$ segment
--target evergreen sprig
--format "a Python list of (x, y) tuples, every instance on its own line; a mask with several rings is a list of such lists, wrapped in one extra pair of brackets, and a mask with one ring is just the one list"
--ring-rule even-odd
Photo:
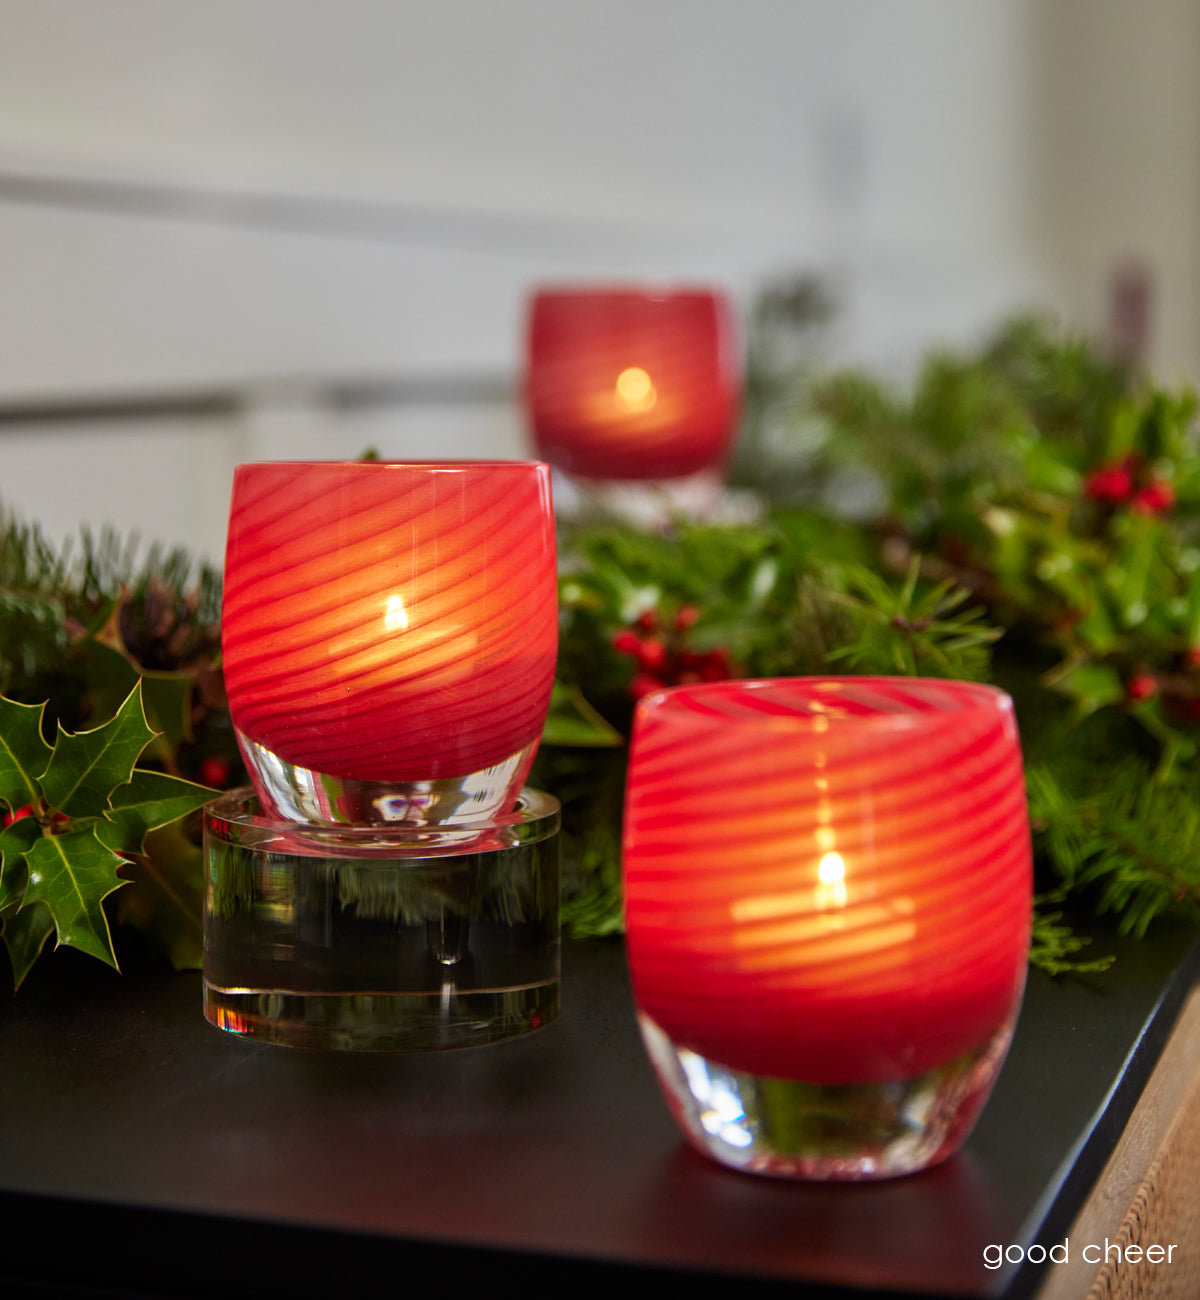
[(1053, 866), (1065, 890), (1072, 892), (1094, 891), (1098, 911), (1117, 914), (1119, 932), (1142, 938), (1155, 918), (1169, 909), (1185, 906), (1200, 918), (1200, 807), (1196, 782), (1155, 782), (1143, 764), (1130, 760), (1111, 773), (1104, 785), (1079, 796), (1066, 790), (1045, 767), (1034, 765), (1028, 775), (1031, 817), (1047, 861)]
[(990, 648), (1003, 632), (987, 623), (987, 613), (981, 606), (970, 604), (972, 593), (949, 578), (934, 585), (920, 583), (921, 559), (914, 556), (903, 584), (898, 587), (874, 570), (859, 565), (844, 570), (845, 591), (830, 590), (827, 598), (853, 609), (859, 624), (850, 642), (828, 652), (825, 660), (830, 666), (841, 664), (859, 673), (949, 677), (986, 680), (990, 669)]
[[(686, 679), (702, 652), (725, 651), (725, 675), (769, 676), (832, 671), (960, 676), (994, 681), (1013, 694), (1025, 750), (1042, 902), (1035, 923), (1032, 962), (1051, 971), (1096, 969), (1054, 900), (1116, 913), (1121, 932), (1143, 936), (1165, 910), (1200, 905), (1200, 626), (1200, 454), (1193, 392), (1159, 388), (1042, 320), (1015, 321), (974, 356), (932, 355), (907, 394), (863, 373), (775, 375), (786, 404), (758, 391), (751, 414), (770, 412), (770, 435), (746, 438), (738, 470), (769, 502), (759, 521), (722, 530), (681, 525), (653, 537), (609, 524), (582, 528), (570, 540), (560, 672), (623, 735), (646, 665), (665, 662), (666, 681)], [(592, 850), (577, 877), (588, 925), (612, 923), (615, 860)], [(611, 812), (585, 794), (563, 818), (582, 844), (605, 843), (594, 831)], [(540, 761), (553, 788), (560, 751), (547, 747)], [(848, 480), (857, 484), (853, 515), (846, 515)], [(688, 632), (670, 631), (686, 609)], [(769, 388), (771, 366), (754, 369)], [(796, 445), (785, 443), (789, 413)]]
[(1064, 894), (1057, 894), (1035, 899), (1029, 960), (1031, 965), (1051, 976), (1098, 973), (1108, 970), (1115, 959), (1111, 954), (1089, 959), (1082, 959), (1077, 955), (1092, 943), (1091, 937), (1078, 935), (1069, 924), (1064, 923), (1062, 910), (1045, 911), (1046, 906), (1062, 901)]

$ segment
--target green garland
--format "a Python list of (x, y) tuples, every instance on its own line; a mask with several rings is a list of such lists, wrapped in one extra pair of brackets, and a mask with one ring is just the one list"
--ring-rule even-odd
[[(1168, 393), (1108, 363), (1093, 347), (1022, 319), (976, 356), (931, 356), (911, 393), (899, 393), (862, 374), (770, 374), (758, 366), (737, 468), (742, 523), (677, 522), (656, 532), (595, 516), (562, 527), (560, 670), (533, 779), (564, 802), (565, 924), (580, 936), (621, 930), (620, 829), (626, 747), (635, 698), (663, 683), (834, 672), (964, 677), (995, 682), (1013, 695), (1023, 738), (1041, 898), (1032, 959), (1049, 972), (1097, 968), (1063, 916), (1112, 912), (1122, 932), (1145, 936), (1168, 909), (1200, 919), (1200, 468), (1192, 393)], [(136, 930), (180, 966), (199, 963), (199, 854), (180, 811), (201, 798), (195, 786), (165, 787), (159, 779), (229, 786), (241, 778), (219, 674), (219, 574), (195, 568), (182, 552), (138, 554), (109, 533), (61, 553), (32, 528), (9, 521), (0, 528), (0, 694), (29, 706), (49, 702), (41, 728), (17, 705), (0, 710), (0, 738), (26, 750), (0, 795), (7, 811), (0, 849), (0, 919), (18, 983), (51, 936), (115, 961), (103, 900), (122, 931)], [(109, 788), (82, 802), (43, 787), (52, 744), (68, 765), (109, 723), (130, 732)], [(87, 932), (74, 930), (65, 895), (26, 895), (31, 853), (60, 849), (71, 834), (86, 849), (94, 868), (80, 905)], [(155, 789), (154, 827), (127, 811)]]
[[(595, 518), (565, 531), (560, 673), (612, 730), (592, 738), (597, 747), (629, 732), (633, 698), (656, 685), (727, 675), (748, 677), (837, 672), (966, 677), (996, 682), (1015, 697), (1025, 752), (1040, 889), (1033, 961), (1053, 973), (1103, 966), (1076, 956), (1087, 941), (1064, 924), (1062, 905), (1115, 914), (1121, 932), (1142, 935), (1166, 909), (1200, 914), (1200, 540), (1200, 462), (1191, 392), (1167, 393), (1108, 363), (1096, 350), (1035, 320), (1020, 320), (978, 355), (931, 357), (909, 396), (858, 373), (810, 379), (802, 402), (789, 381), (787, 408), (771, 410), (771, 393), (756, 391), (757, 413), (777, 423), (772, 440), (745, 438), (738, 477), (764, 504), (756, 523), (721, 526), (679, 522), (656, 534)], [(619, 850), (610, 829), (619, 813), (621, 754), (545, 745), (537, 778), (564, 798), (568, 854), (567, 919), (578, 934), (619, 929)], [(847, 518), (846, 498), (875, 501), (870, 517)], [(778, 436), (781, 414), (792, 422), (794, 443)], [(772, 455), (744, 452), (771, 443)]]
[(220, 574), (194, 564), (182, 550), (145, 552), (109, 531), (62, 548), (52, 546), (36, 527), (8, 519), (0, 529), (0, 930), (17, 987), (53, 939), (116, 966), (118, 948), (135, 942), (185, 968), (201, 964), (202, 863), (195, 828), (198, 807), (214, 794), (212, 786), (236, 784), (241, 775), (218, 670)]

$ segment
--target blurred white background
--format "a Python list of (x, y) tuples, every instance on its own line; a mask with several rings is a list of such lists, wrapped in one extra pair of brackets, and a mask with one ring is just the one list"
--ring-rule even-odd
[(1014, 309), (1041, 306), (1100, 338), (1111, 329), (1113, 276), (1134, 265), (1151, 285), (1146, 360), (1169, 381), (1200, 373), (1200, 5), (1188, 0), (400, 0), (0, 0), (0, 503), (62, 536), (105, 521), (220, 558), (231, 469), (240, 459), (358, 455), (368, 444), (393, 457), (527, 454), (514, 387), (521, 355), (524, 303), (533, 285), (560, 280), (699, 280), (725, 287), (745, 310), (771, 280), (807, 272), (827, 278), (841, 302), (829, 359), (861, 361), (902, 376), (931, 343), (969, 347)]

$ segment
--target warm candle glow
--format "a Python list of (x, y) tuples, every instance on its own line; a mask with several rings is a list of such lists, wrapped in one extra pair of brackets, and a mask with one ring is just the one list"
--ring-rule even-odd
[(615, 386), (618, 408), (623, 411), (634, 412), (648, 411), (656, 404), (657, 392), (647, 372), (639, 367), (629, 367), (618, 375)]
[(940, 1067), (990, 1039), (1012, 1015), (1023, 984), (1030, 926), (1031, 858), (1019, 745), (1007, 696), (974, 683), (879, 679), (795, 679), (768, 682), (721, 682), (657, 692), (638, 705), (627, 781), (624, 864), (628, 955), (638, 1007), (676, 1044), (724, 1066), (757, 1075), (831, 1084), (894, 1081)]
[(831, 852), (824, 855), (818, 865), (818, 878), (823, 884), (845, 883), (845, 864), (840, 854)]
[(409, 625), (408, 616), (403, 599), (400, 595), (395, 594), (388, 597), (385, 607), (384, 627), (388, 632), (407, 629)]
[(721, 295), (704, 291), (645, 292), (615, 289), (543, 290), (532, 300), (525, 391), (528, 413), (540, 456), (579, 477), (603, 480), (675, 479), (720, 468), (728, 455), (736, 425), (741, 378), (734, 348), (732, 310)]
[(554, 528), (547, 466), (514, 462), (418, 463), (254, 463), (237, 469), (229, 528), (222, 630), (225, 679), (233, 722), (241, 737), (288, 764), (338, 778), (371, 781), (427, 781), (467, 776), (505, 762), (540, 738), (553, 678), (557, 643), (557, 587)]
[(818, 861), (817, 874), (819, 883), (814, 893), (814, 903), (817, 908), (823, 910), (844, 908), (848, 900), (845, 862), (839, 853), (829, 851)]

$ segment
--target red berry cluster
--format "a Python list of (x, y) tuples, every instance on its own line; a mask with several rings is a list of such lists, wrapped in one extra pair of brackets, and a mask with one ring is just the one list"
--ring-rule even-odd
[(1126, 505), (1137, 513), (1147, 515), (1164, 514), (1173, 508), (1176, 498), (1172, 485), (1164, 479), (1148, 478), (1142, 471), (1138, 458), (1132, 453), (1117, 460), (1109, 462), (1092, 471), (1084, 481), (1084, 494), (1091, 499), (1113, 506)]
[(677, 610), (667, 626), (657, 610), (649, 610), (639, 616), (634, 626), (616, 633), (612, 639), (614, 650), (635, 660), (638, 668), (627, 689), (635, 700), (664, 686), (721, 680), (739, 675), (725, 647), (719, 646), (707, 651), (691, 651), (683, 645), (687, 633), (700, 618), (700, 609), (694, 605), (685, 604)]
[[(10, 827), (14, 822), (37, 815), (32, 805), (25, 805), (13, 810), (6, 810), (0, 820), (4, 830)], [(60, 827), (66, 825), (69, 820), (65, 814), (55, 811), (50, 818), (50, 825)]]

